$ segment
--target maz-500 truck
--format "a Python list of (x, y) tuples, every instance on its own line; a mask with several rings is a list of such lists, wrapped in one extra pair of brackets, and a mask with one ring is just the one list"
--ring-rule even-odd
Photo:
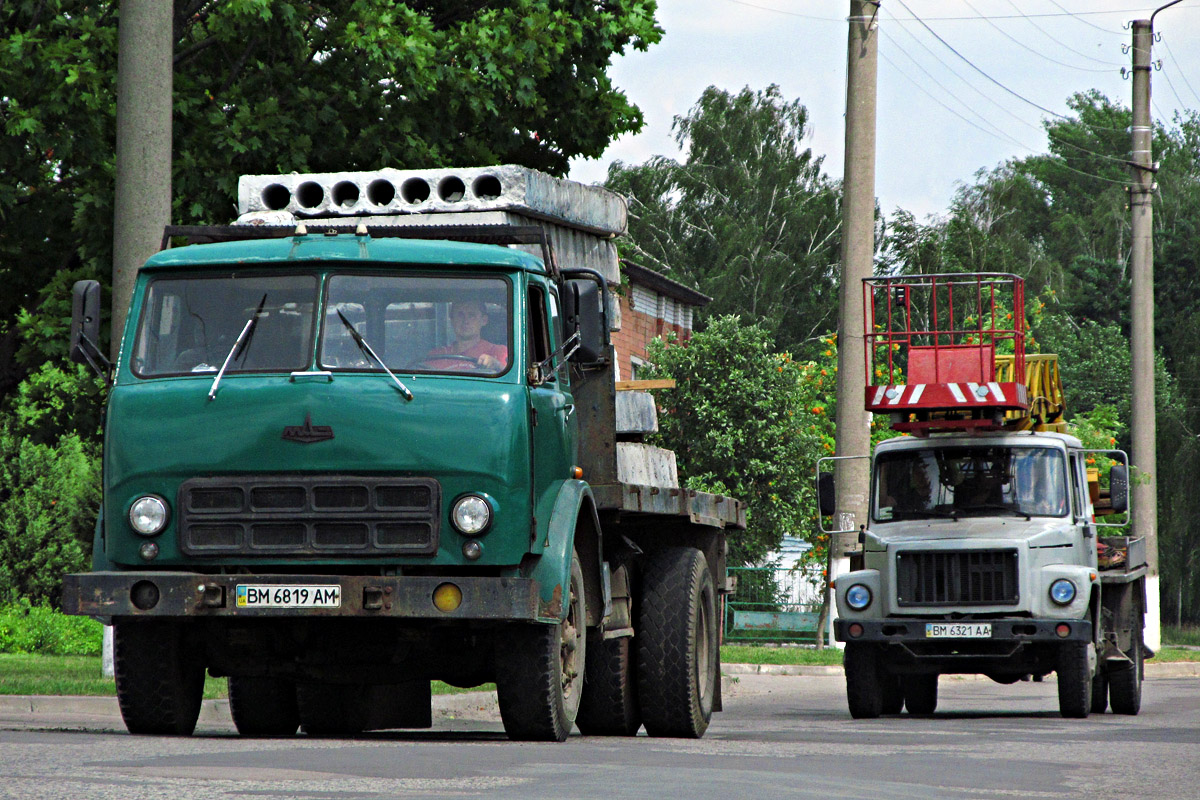
[(102, 507), (95, 534), (94, 571), (67, 578), (64, 608), (112, 622), (119, 707), (131, 733), (191, 734), (196, 723), (205, 673), (228, 677), (232, 717), (242, 735), (342, 734), (382, 728), (431, 726), (430, 679), (465, 687), (495, 681), (505, 730), (512, 738), (562, 741), (575, 723), (588, 734), (701, 737), (720, 702), (718, 595), (725, 590), (725, 530), (745, 527), (745, 507), (736, 500), (678, 488), (673, 455), (637, 441), (644, 426), (617, 425), (620, 410), (632, 405), (654, 415), (650, 395), (616, 391), (608, 287), (619, 280), (613, 237), (625, 230), (625, 203), (613, 194), (516, 167), (242, 177), (239, 225), (167, 229), (163, 249), (140, 269), (116, 364), (106, 368), (98, 348), (99, 294), (95, 283), (76, 284), (71, 356), (99, 364), (112, 381), (105, 418)]
[[(1127, 510), (1127, 460), (1123, 452), (1089, 450), (1066, 432), (1056, 356), (1026, 355), (1022, 279), (1006, 273), (876, 277), (865, 282), (868, 411), (888, 415), (892, 428), (904, 435), (879, 443), (873, 457), (868, 521), (860, 530), (861, 553), (852, 558), (852, 571), (836, 577), (836, 639), (845, 643), (845, 670), (849, 710), (856, 719), (898, 713), (930, 714), (936, 709), (939, 674), (978, 673), (1004, 684), (1056, 673), (1061, 715), (1084, 718), (1092, 711), (1137, 714), (1141, 699), (1145, 557), (1142, 539), (1098, 536), (1102, 516)], [(819, 480), (823, 514), (833, 514), (833, 475), (825, 472)], [(1102, 482), (1100, 466), (1115, 463)]]

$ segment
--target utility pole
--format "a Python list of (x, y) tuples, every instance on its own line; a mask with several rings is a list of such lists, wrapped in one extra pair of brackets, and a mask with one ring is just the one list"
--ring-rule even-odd
[(146, 259), (159, 249), (164, 227), (171, 221), (171, 123), (173, 79), (173, 3), (156, 0), (121, 0), (118, 39), (116, 162), (112, 288), (111, 358), (115, 362), (137, 272)]
[[(115, 187), (110, 360), (117, 362), (122, 334), (138, 269), (160, 246), (164, 227), (171, 221), (172, 98), (173, 92), (173, 3), (162, 0), (121, 0), (118, 36)], [(112, 627), (105, 626), (102, 647), (102, 675), (113, 675)]]
[(1158, 651), (1161, 638), (1157, 529), (1154, 304), (1152, 206), (1155, 187), (1155, 168), (1152, 157), (1151, 80), (1152, 15), (1150, 20), (1135, 20), (1132, 24), (1132, 164), (1134, 179), (1130, 190), (1131, 222), (1131, 266), (1132, 288), (1131, 306), (1132, 430), (1132, 461), (1136, 471), (1132, 488), (1133, 534), (1145, 537), (1147, 560), (1145, 626), (1144, 636), (1147, 647)]
[[(836, 456), (862, 456), (870, 454), (870, 415), (865, 410), (863, 279), (873, 275), (875, 188), (877, 51), (879, 0), (851, 0), (849, 18), (842, 236), (836, 431)], [(836, 527), (844, 532), (836, 543), (836, 560), (831, 578), (848, 570), (847, 552), (859, 549), (857, 530), (866, 523), (869, 491), (869, 462), (865, 460), (835, 461), (835, 482), (837, 489)]]

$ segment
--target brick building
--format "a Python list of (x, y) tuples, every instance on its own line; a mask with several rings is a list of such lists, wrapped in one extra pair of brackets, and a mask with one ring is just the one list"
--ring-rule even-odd
[(646, 345), (656, 337), (674, 332), (681, 341), (690, 338), (693, 327), (694, 311), (710, 302), (711, 298), (659, 273), (626, 260), (621, 260), (620, 265), (624, 280), (621, 291), (616, 295), (621, 305), (621, 330), (612, 334), (612, 341), (616, 351), (618, 380), (636, 379), (639, 365), (646, 363)]

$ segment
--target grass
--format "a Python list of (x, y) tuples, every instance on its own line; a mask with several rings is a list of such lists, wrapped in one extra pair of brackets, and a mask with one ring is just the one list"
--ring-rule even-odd
[(783, 646), (735, 645), (726, 644), (721, 647), (721, 657), (722, 663), (797, 665), (842, 665), (842, 650), (829, 647), (821, 651), (811, 647)]
[(1173, 625), (1163, 624), (1162, 629), (1162, 641), (1166, 644), (1196, 646), (1200, 646), (1200, 626), (1192, 625)]
[[(97, 656), (69, 656), (10, 654), (0, 654), (0, 695), (61, 695), (116, 696), (114, 679), (101, 676), (101, 659)], [(206, 677), (204, 697), (208, 699), (223, 699), (227, 697), (225, 678)], [(495, 689), (493, 683), (470, 689), (452, 687), (439, 681), (432, 681), (431, 686), (432, 694), (455, 694), (470, 691), (491, 691)]]

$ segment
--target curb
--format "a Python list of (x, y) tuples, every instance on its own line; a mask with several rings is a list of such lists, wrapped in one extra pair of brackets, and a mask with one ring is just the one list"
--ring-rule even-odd
[[(720, 666), (725, 675), (744, 675), (748, 674), (786, 676), (839, 676), (844, 673), (841, 665), (787, 665), (765, 664), (735, 664), (725, 663)], [(1167, 678), (1200, 677), (1200, 662), (1173, 662), (1157, 663), (1151, 662), (1145, 664), (1145, 678)]]

